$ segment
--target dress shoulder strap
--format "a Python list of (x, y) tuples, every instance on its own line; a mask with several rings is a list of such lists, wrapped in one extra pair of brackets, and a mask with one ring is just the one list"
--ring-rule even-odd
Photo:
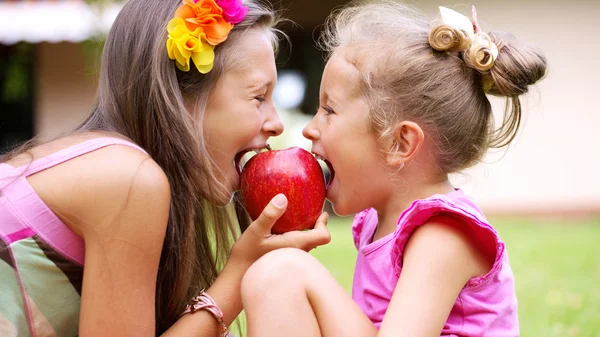
[(24, 175), (29, 176), (67, 161), (90, 152), (92, 152), (101, 148), (112, 145), (122, 145), (137, 149), (147, 154), (147, 152), (137, 145), (129, 141), (116, 138), (105, 137), (88, 140), (44, 157), (33, 161), (25, 170)]

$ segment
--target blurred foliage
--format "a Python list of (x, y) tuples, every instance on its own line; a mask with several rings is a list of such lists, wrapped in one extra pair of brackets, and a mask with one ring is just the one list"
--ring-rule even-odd
[(32, 57), (34, 49), (34, 45), (26, 43), (19, 43), (12, 46), (2, 46), (2, 57), (0, 57), (0, 101), (7, 102), (13, 102), (23, 100), (28, 96), (29, 86), (29, 74), (33, 65), (33, 61)]
[(10, 148), (32, 137), (32, 121), (35, 61), (35, 45), (22, 42), (12, 45), (0, 45), (0, 155)]
[(79, 44), (82, 50), (82, 54), (84, 58), (84, 68), (87, 74), (90, 70), (93, 76), (93, 80), (96, 81), (99, 73), (101, 56), (105, 40), (104, 38), (100, 39), (92, 39), (83, 41)]

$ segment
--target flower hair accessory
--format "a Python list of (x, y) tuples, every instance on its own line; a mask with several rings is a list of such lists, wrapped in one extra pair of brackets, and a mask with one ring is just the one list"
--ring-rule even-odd
[(227, 39), (229, 33), (234, 25), (244, 20), (248, 11), (247, 7), (242, 4), (242, 0), (182, 0), (182, 4), (177, 8), (174, 18), (170, 20), (167, 26), (168, 35), (167, 44), (167, 50), (169, 58), (176, 61), (176, 67), (183, 71), (190, 71), (190, 58), (199, 72), (205, 74), (212, 70), (214, 61), (214, 47)]
[(477, 20), (477, 16), (475, 6), (472, 6), (473, 17), (472, 21), (463, 15), (445, 7), (439, 7), (443, 23), (431, 29), (429, 36), (429, 42), (433, 49), (440, 51), (454, 51), (463, 53), (463, 59), (467, 65), (476, 69), (480, 72), (484, 74), (492, 68), (498, 56), (498, 49), (496, 45), (486, 33), (481, 30)]

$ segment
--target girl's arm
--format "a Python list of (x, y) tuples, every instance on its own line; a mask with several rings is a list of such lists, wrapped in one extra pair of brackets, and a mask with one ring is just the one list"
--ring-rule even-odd
[(438, 337), (460, 292), (468, 281), (472, 278), (486, 273), (491, 269), (495, 256), (484, 257), (469, 233), (465, 225), (457, 219), (447, 217), (431, 219), (428, 223), (415, 230), (408, 242), (404, 251), (403, 266), (400, 278), (397, 284), (392, 298), (383, 320), (378, 336), (387, 337), (395, 336), (410, 337)]
[[(224, 268), (207, 292), (212, 297), (223, 312), (226, 326), (230, 324), (238, 315), (242, 309), (241, 293), (240, 284), (244, 275), (249, 267), (260, 257), (270, 251), (284, 247), (293, 247), (308, 251), (315, 247), (329, 242), (330, 236), (326, 228), (327, 218), (327, 213), (323, 213), (318, 219), (313, 230), (300, 232), (296, 231), (285, 233), (281, 235), (271, 235), (270, 230), (274, 223), (285, 212), (285, 207), (278, 208), (271, 202), (265, 208), (259, 218), (250, 225), (234, 246), (231, 256)], [(215, 335), (218, 330), (217, 320), (207, 311), (198, 311), (192, 314), (185, 315), (170, 328), (163, 336), (181, 337), (186, 336), (198, 336), (205, 332), (209, 336)]]
[(80, 183), (76, 193), (69, 193), (73, 196), (69, 217), (73, 223), (77, 223), (85, 242), (85, 261), (81, 303), (79, 335), (83, 337), (98, 336), (155, 336), (155, 297), (157, 273), (170, 208), (170, 185), (161, 168), (152, 160), (137, 150), (120, 147), (111, 147), (93, 152), (85, 163), (81, 163), (81, 180), (78, 173), (73, 174)]
[[(70, 163), (76, 166), (76, 170), (71, 169), (65, 179), (65, 187), (61, 192), (60, 209), (56, 209), (74, 229), (84, 237), (86, 254), (82, 292), (79, 335), (83, 337), (98, 336), (108, 336), (147, 337), (155, 335), (155, 299), (157, 274), (168, 218), (170, 203), (170, 188), (167, 178), (161, 168), (152, 160), (137, 150), (116, 146), (92, 152), (85, 160), (77, 159)], [(289, 246), (307, 250), (328, 242), (330, 238), (326, 228), (326, 216), (320, 217), (314, 231), (288, 233), (281, 235), (270, 235), (270, 228), (285, 210), (285, 206), (276, 208), (271, 202), (265, 209), (261, 217), (251, 224), (234, 246), (232, 256), (215, 282), (207, 291), (215, 300), (223, 312), (227, 324), (237, 317), (241, 309), (240, 282), (247, 269), (254, 261), (267, 252), (277, 248)], [(214, 316), (203, 310), (184, 316), (166, 332), (164, 336), (212, 336), (217, 334), (218, 326)]]

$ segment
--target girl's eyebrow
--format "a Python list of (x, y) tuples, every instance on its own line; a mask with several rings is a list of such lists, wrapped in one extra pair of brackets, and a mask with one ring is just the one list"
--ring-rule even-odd
[(322, 94), (321, 101), (324, 102), (330, 102), (334, 104), (334, 105), (338, 105), (337, 104), (336, 100), (331, 97), (331, 95), (329, 95), (327, 91), (324, 90)]
[(251, 91), (261, 91), (264, 89), (269, 88), (274, 84), (272, 80), (268, 80), (265, 82), (266, 79), (260, 80), (260, 79), (257, 81), (252, 81), (252, 84), (250, 84), (246, 87)]

